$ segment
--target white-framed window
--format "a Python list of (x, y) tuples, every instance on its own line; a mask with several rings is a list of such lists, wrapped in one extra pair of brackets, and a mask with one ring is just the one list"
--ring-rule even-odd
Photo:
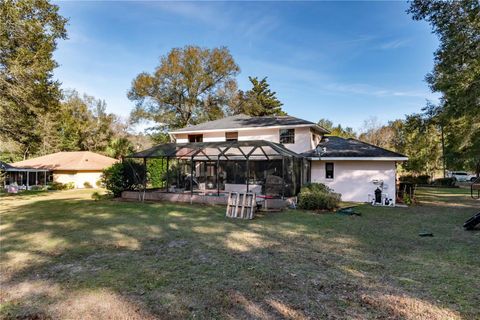
[(295, 142), (295, 129), (280, 129), (279, 132), (279, 142), (283, 144), (294, 144)]
[(334, 163), (332, 162), (326, 162), (325, 165), (325, 178), (328, 179), (334, 179)]

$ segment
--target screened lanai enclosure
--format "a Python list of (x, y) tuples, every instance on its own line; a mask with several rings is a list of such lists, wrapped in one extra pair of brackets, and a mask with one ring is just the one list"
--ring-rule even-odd
[(211, 196), (224, 196), (229, 192), (249, 192), (274, 198), (282, 198), (294, 196), (298, 193), (302, 184), (308, 181), (309, 163), (299, 155), (280, 144), (261, 140), (254, 141), (232, 141), (212, 142), (172, 143), (157, 145), (147, 150), (130, 155), (125, 158), (142, 160), (146, 171), (148, 160), (159, 159), (165, 163), (166, 171), (165, 185), (160, 189), (148, 190), (148, 176), (144, 175), (142, 183), (147, 192), (155, 192)]
[(12, 166), (6, 163), (0, 161), (0, 172), (3, 176), (3, 184), (4, 189), (8, 189), (10, 187), (14, 187), (18, 190), (29, 190), (33, 187), (43, 186), (44, 188), (47, 184), (47, 182), (51, 180), (51, 173), (49, 170), (45, 169), (21, 168)]

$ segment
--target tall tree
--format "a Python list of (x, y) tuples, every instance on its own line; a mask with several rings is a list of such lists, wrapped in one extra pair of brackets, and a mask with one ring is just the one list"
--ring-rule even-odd
[(287, 115), (281, 108), (283, 104), (276, 96), (276, 92), (271, 91), (266, 77), (259, 81), (257, 77), (249, 77), (252, 87), (251, 89), (245, 92), (239, 91), (239, 102), (234, 111), (235, 115), (241, 113), (253, 116), (264, 116)]
[(58, 14), (58, 6), (51, 4), (46, 0), (6, 0), (0, 2), (0, 136), (4, 139), (9, 139), (19, 144), (25, 156), (39, 148), (42, 134), (38, 119), (57, 107), (61, 96), (59, 82), (53, 79), (53, 69), (58, 65), (53, 58), (53, 53), (56, 48), (57, 40), (67, 38), (65, 26), (68, 21)]
[(402, 166), (408, 171), (417, 174), (425, 174), (433, 176), (443, 168), (442, 163), (442, 151), (440, 130), (438, 126), (422, 115), (416, 114), (407, 116), (402, 128), (403, 152), (399, 150), (398, 151), (406, 154), (410, 159)]
[(161, 129), (174, 129), (197, 123), (209, 117), (218, 118), (223, 116), (228, 103), (225, 99), (226, 88), (233, 85), (234, 77), (238, 74), (239, 69), (228, 49), (224, 47), (211, 49), (205, 49), (195, 46), (173, 49), (166, 55), (161, 57), (160, 64), (153, 73), (142, 72), (133, 80), (132, 87), (128, 94), (128, 98), (137, 104), (131, 116), (133, 121), (149, 120), (157, 123)]
[(330, 135), (335, 136), (337, 136), (345, 138), (356, 138), (356, 134), (353, 129), (354, 128), (348, 127), (343, 128), (341, 124), (338, 124), (336, 127), (333, 123), (333, 122), (327, 119), (322, 118), (316, 123), (320, 126), (330, 131)]
[(114, 135), (113, 127), (114, 129), (116, 119), (115, 115), (106, 113), (106, 105), (104, 101), (95, 98), (87, 95), (80, 96), (77, 91), (68, 91), (62, 104), (57, 120), (55, 123), (59, 141), (58, 148), (63, 151), (84, 150), (99, 152), (105, 152), (105, 151)]
[(443, 1), (423, 0), (413, 0), (408, 11), (415, 20), (425, 20), (431, 24), (433, 32), (439, 37), (440, 45), (435, 53), (434, 70), (425, 77), (433, 92), (442, 93), (441, 102), (437, 105), (427, 105), (426, 113), (433, 121), (442, 125), (446, 132), (446, 157), (450, 167), (466, 167), (472, 169), (476, 168), (480, 169), (480, 38), (480, 2), (475, 0)]

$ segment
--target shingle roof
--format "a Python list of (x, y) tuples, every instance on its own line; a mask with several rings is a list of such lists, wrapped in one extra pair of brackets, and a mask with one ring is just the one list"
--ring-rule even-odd
[(264, 127), (283, 126), (294, 126), (303, 125), (315, 127), (320, 131), (326, 133), (330, 133), (325, 129), (320, 127), (312, 122), (291, 116), (270, 116), (254, 117), (241, 114), (239, 115), (231, 116), (220, 119), (207, 122), (173, 131), (173, 133), (182, 132), (229, 129), (252, 128)]
[(22, 161), (10, 164), (13, 166), (25, 168), (45, 169), (52, 170), (61, 170), (84, 171), (100, 171), (110, 166), (118, 161), (118, 160), (95, 153), (87, 151), (74, 151), (72, 152), (60, 152), (47, 155)]
[(345, 157), (355, 158), (364, 157), (375, 157), (400, 158), (398, 157), (406, 158), (406, 156), (386, 149), (351, 138), (347, 139), (335, 136), (327, 136), (319, 143), (317, 148), (308, 152), (302, 153), (303, 156), (308, 157), (322, 157), (320, 158)]

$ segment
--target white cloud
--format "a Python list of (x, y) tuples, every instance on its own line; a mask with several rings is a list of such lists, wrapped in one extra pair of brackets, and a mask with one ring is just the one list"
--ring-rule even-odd
[(366, 84), (346, 84), (332, 83), (325, 86), (325, 89), (335, 92), (339, 92), (380, 97), (421, 97), (428, 98), (433, 96), (430, 92), (421, 90), (400, 90), (384, 88), (370, 85)]
[(215, 3), (215, 6), (209, 5), (208, 3), (196, 2), (154, 2), (153, 4), (149, 3), (154, 7), (166, 12), (170, 13), (175, 14), (184, 18), (189, 19), (195, 20), (208, 25), (218, 26), (221, 27), (227, 24), (229, 19), (227, 9), (221, 6), (222, 10), (218, 10), (220, 3)]
[(382, 50), (386, 50), (395, 49), (406, 46), (410, 41), (409, 39), (395, 39), (397, 40), (392, 40), (384, 43), (380, 45), (380, 47)]

